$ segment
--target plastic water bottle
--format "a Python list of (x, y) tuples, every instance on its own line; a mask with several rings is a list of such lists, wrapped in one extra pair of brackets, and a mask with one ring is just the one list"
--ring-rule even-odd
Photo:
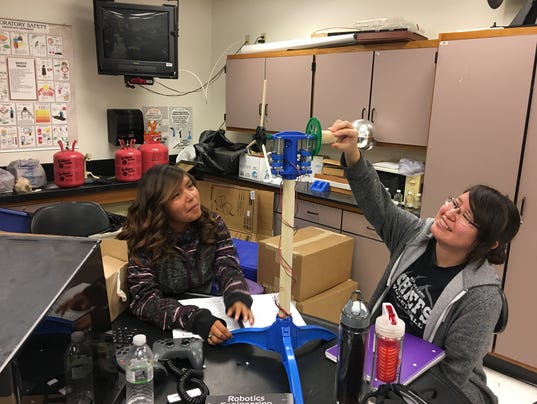
[(148, 345), (144, 334), (138, 334), (133, 337), (133, 343), (126, 358), (125, 372), (126, 382), (126, 404), (150, 404), (154, 403), (154, 393), (153, 378), (154, 372), (153, 368), (154, 364), (154, 357), (152, 352)]
[(397, 206), (402, 207), (403, 205), (403, 195), (400, 189), (397, 189), (395, 195), (394, 193), (393, 201)]
[(403, 320), (399, 319), (396, 312), (391, 303), (383, 303), (381, 316), (377, 317), (375, 324), (375, 335), (373, 361), (372, 381), (371, 385), (374, 390), (381, 384), (388, 383), (398, 383), (400, 373), (402, 354), (402, 347), (405, 331), (405, 324)]
[(339, 346), (335, 385), (336, 403), (341, 404), (354, 404), (359, 402), (361, 398), (363, 386), (364, 361), (367, 343), (367, 336), (370, 324), (370, 314), (364, 302), (360, 300), (360, 290), (355, 290), (351, 294), (349, 299), (342, 310), (338, 336), (338, 346)]
[(71, 334), (71, 341), (64, 356), (66, 395), (66, 403), (71, 404), (88, 404), (93, 403), (94, 396), (93, 383), (93, 355), (91, 349), (84, 340), (84, 333), (81, 331), (76, 331)]

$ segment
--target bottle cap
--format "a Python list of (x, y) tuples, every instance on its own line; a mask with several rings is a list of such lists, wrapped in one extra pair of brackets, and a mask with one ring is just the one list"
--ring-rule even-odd
[(396, 311), (391, 303), (383, 303), (382, 310), (382, 315), (378, 317), (375, 322), (375, 332), (387, 338), (400, 338), (404, 336), (405, 330), (405, 324), (403, 320), (398, 317)]
[[(351, 328), (364, 328), (369, 327), (370, 323), (370, 314), (365, 303), (360, 300), (361, 292), (358, 290), (354, 290), (351, 294), (348, 301), (345, 305), (342, 310), (341, 317), (341, 323)], [(356, 294), (357, 298), (353, 299)]]
[(147, 340), (146, 341), (146, 336), (143, 334), (138, 334), (133, 337), (133, 344), (137, 346), (141, 346), (146, 344)]
[(74, 331), (71, 335), (71, 341), (74, 342), (79, 342), (83, 341), (84, 337), (84, 333), (81, 331)]

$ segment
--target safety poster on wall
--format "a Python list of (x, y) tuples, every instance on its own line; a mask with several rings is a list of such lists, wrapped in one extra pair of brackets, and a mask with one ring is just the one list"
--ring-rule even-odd
[(76, 140), (74, 105), (73, 57), (71, 30), (71, 26), (0, 18), (0, 152), (6, 152), (49, 149), (56, 149), (59, 139), (65, 144)]

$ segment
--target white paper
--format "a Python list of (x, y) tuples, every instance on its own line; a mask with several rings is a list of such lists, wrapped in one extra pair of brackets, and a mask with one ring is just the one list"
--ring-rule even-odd
[[(269, 326), (275, 322), (278, 310), (274, 300), (279, 294), (266, 294), (252, 295), (253, 301), (251, 309), (254, 315), (255, 321), (251, 326), (246, 320), (244, 323), (244, 328), (261, 328)], [(186, 299), (178, 301), (183, 305), (194, 305), (199, 307), (208, 309), (213, 315), (226, 321), (229, 330), (240, 329), (238, 322), (226, 315), (223, 297), (217, 295), (216, 297)], [(305, 326), (305, 322), (293, 303), (291, 301), (291, 307), (290, 309), (293, 321), (296, 326)], [(191, 336), (194, 335), (180, 329), (173, 329), (173, 338), (181, 338), (185, 337), (185, 333)]]

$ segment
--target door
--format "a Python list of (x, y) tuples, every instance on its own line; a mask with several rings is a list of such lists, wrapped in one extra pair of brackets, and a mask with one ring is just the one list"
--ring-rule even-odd
[(537, 296), (534, 291), (537, 283), (537, 274), (534, 269), (535, 262), (537, 262), (537, 253), (535, 239), (535, 230), (537, 226), (537, 188), (535, 178), (537, 171), (537, 99), (534, 91), (524, 155), (517, 201), (518, 207), (522, 217), (522, 222), (519, 232), (511, 244), (508, 261), (504, 276), (505, 280), (504, 288), (509, 304), (509, 318), (506, 330), (497, 336), (494, 352), (515, 360), (523, 364), (537, 368), (537, 349), (535, 349), (535, 335), (537, 335), (537, 322), (534, 321), (537, 304)]
[(534, 63), (536, 36), (523, 36), (501, 37), (446, 41), (440, 42), (437, 66), (423, 190), (422, 217), (433, 216), (448, 195), (461, 193), (470, 186), (479, 183), (491, 185), (514, 198)]
[(357, 52), (322, 54), (315, 57), (314, 89), (313, 96), (313, 109), (312, 116), (318, 118), (323, 129), (327, 128), (337, 119), (352, 121), (356, 119), (366, 118), (368, 114), (373, 58), (373, 52)]
[(226, 63), (226, 126), (236, 128), (255, 129), (260, 123), (260, 115), (265, 73), (265, 58), (246, 58), (244, 59), (228, 59)]
[(424, 48), (375, 51), (373, 76), (369, 119), (375, 123), (375, 139), (380, 142), (410, 145), (427, 146), (436, 65), (435, 58), (437, 47), (433, 48)]
[(266, 101), (266, 113), (265, 130), (274, 132), (291, 131), (297, 131), (304, 132), (310, 116), (311, 98), (312, 68), (313, 55), (276, 57), (266, 59), (266, 78), (267, 82)]

